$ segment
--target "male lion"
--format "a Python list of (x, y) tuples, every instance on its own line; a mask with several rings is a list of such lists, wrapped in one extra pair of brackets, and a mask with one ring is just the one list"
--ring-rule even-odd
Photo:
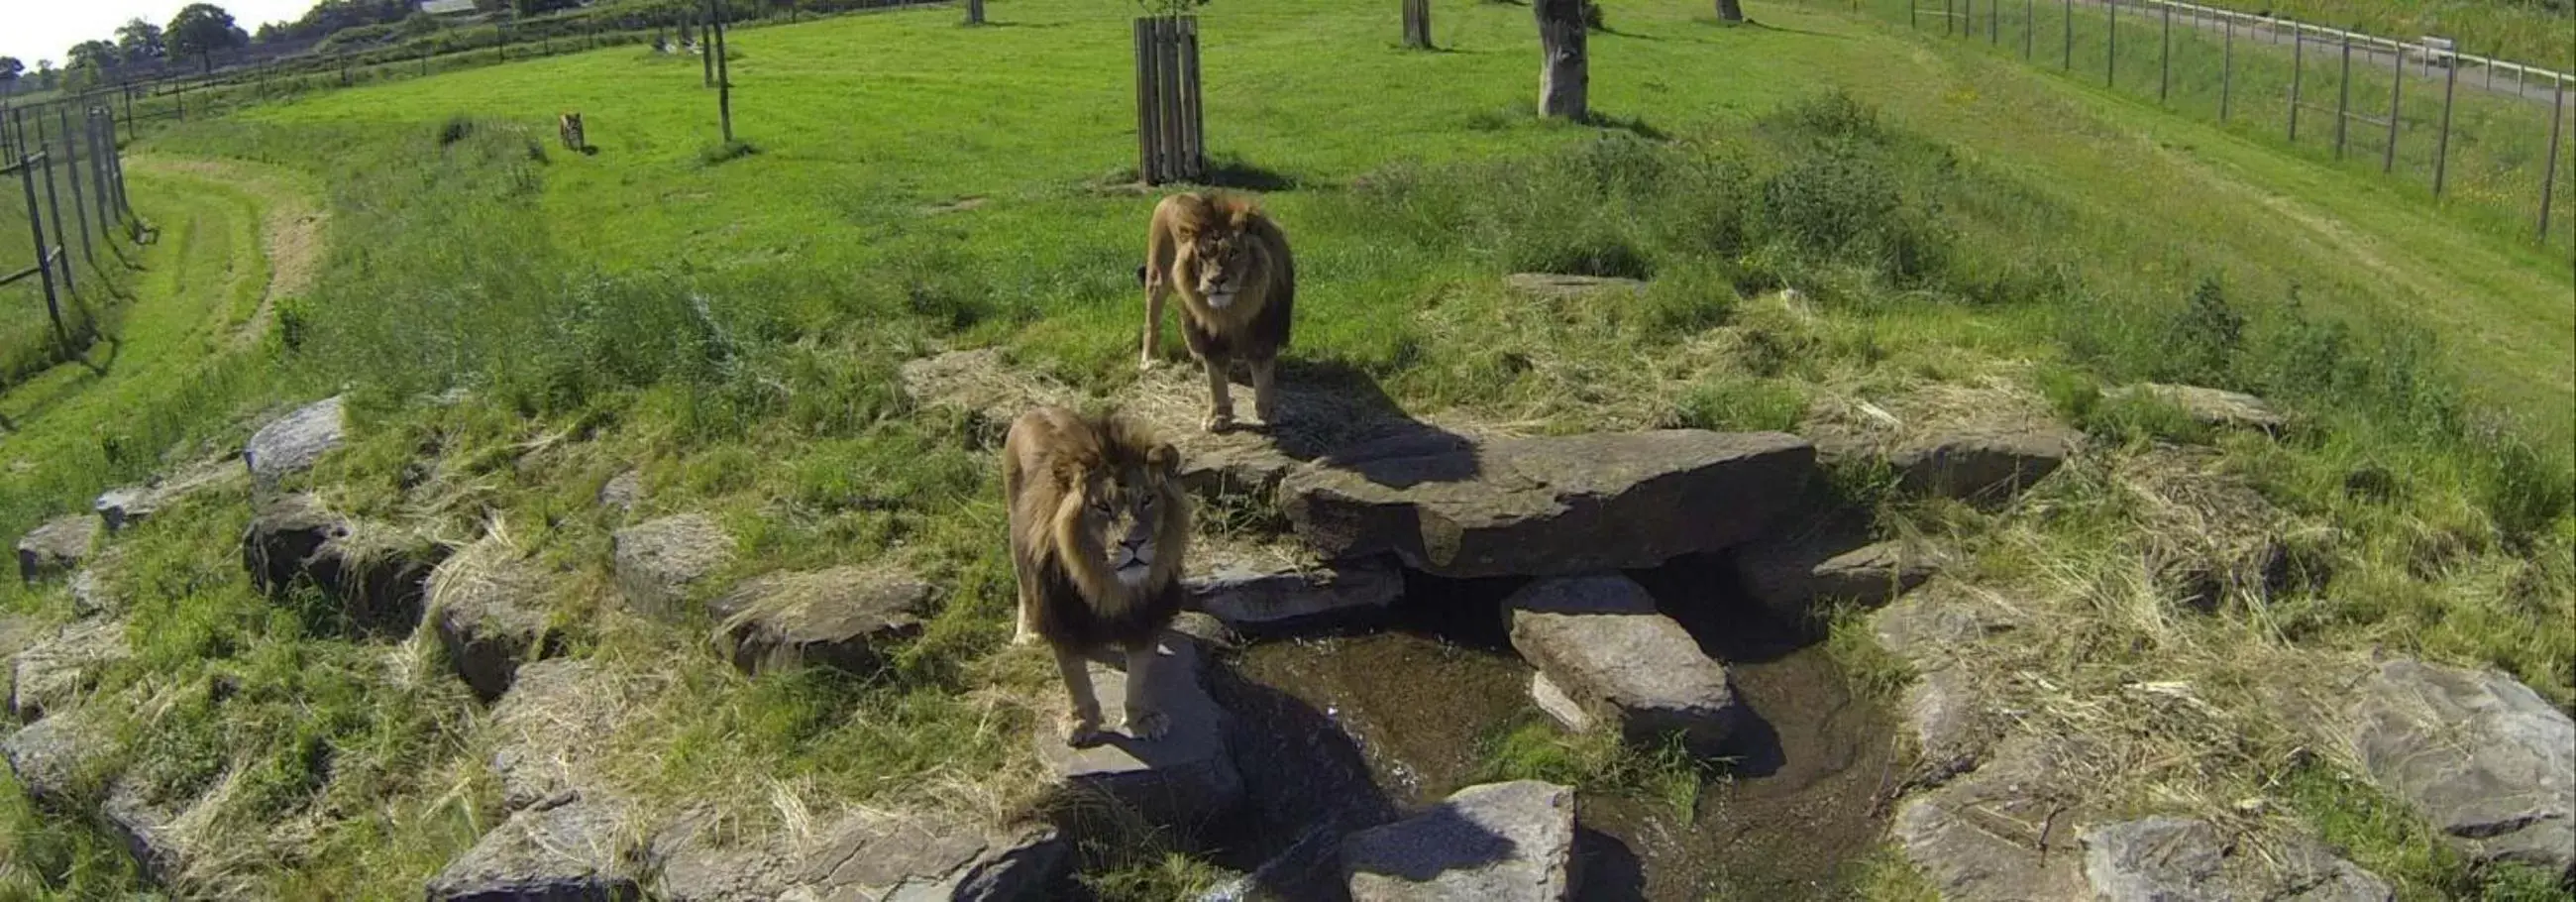
[(1126, 655), (1126, 730), (1139, 740), (1160, 737), (1169, 722), (1146, 694), (1159, 636), (1180, 610), (1184, 596), (1179, 582), (1190, 534), (1188, 503), (1177, 480), (1178, 453), (1142, 425), (1114, 414), (1094, 418), (1051, 406), (1024, 413), (1011, 425), (1002, 454), (1011, 548), (1019, 599), (1015, 644), (1042, 637), (1051, 646), (1073, 705), (1068, 741), (1078, 745), (1099, 740), (1101, 713), (1086, 664), (1087, 654), (1115, 644)]
[(567, 112), (559, 115), (559, 137), (566, 149), (577, 152), (584, 151), (588, 147), (583, 129), (582, 113), (576, 112)]
[(1190, 353), (1205, 367), (1210, 389), (1210, 409), (1202, 425), (1210, 432), (1223, 432), (1234, 425), (1228, 379), (1232, 360), (1241, 359), (1251, 365), (1256, 412), (1265, 426), (1276, 426), (1275, 366), (1278, 353), (1289, 345), (1294, 294), (1294, 267), (1287, 241), (1281, 230), (1248, 199), (1208, 193), (1181, 193), (1164, 198), (1152, 213), (1143, 278), (1147, 291), (1147, 315), (1139, 367), (1151, 368), (1157, 360), (1165, 295), (1176, 290), (1182, 301), (1181, 325)]

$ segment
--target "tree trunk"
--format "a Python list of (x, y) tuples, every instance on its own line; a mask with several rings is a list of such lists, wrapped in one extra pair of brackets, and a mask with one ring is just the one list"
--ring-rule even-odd
[(1722, 21), (1731, 22), (1743, 22), (1745, 18), (1740, 0), (1716, 0), (1716, 11), (1718, 16)]
[(1540, 113), (1544, 116), (1581, 120), (1588, 117), (1587, 101), (1588, 85), (1586, 29), (1582, 19), (1583, 0), (1531, 0), (1540, 35), (1543, 55)]

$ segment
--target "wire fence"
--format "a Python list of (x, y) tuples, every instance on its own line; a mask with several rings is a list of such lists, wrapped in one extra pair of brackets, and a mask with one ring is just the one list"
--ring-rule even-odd
[(2554, 251), (2576, 251), (2576, 154), (2567, 146), (2573, 77), (2544, 68), (2462, 52), (2441, 37), (2394, 38), (2169, 0), (1857, 0), (1855, 9), (2086, 80), (2126, 95), (2151, 99), (2170, 112), (2221, 124), (2235, 133), (2275, 143), (2331, 165), (2381, 173), (2403, 189), (2501, 231), (2514, 231)]
[(11, 384), (54, 364), (79, 358), (101, 329), (99, 319), (124, 272), (132, 268), (122, 244), (143, 234), (128, 202), (114, 114), (102, 106), (57, 104), (42, 108), (17, 108), (0, 115), (0, 384)]

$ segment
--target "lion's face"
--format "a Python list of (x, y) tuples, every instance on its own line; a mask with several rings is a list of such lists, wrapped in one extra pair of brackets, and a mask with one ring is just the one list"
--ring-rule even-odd
[(1252, 268), (1246, 259), (1252, 242), (1239, 233), (1227, 231), (1201, 235), (1194, 239), (1192, 254), (1198, 293), (1212, 309), (1224, 309), (1232, 303), (1243, 287)]
[(1069, 553), (1091, 559), (1130, 591), (1150, 585), (1158, 573), (1170, 571), (1166, 557), (1180, 552), (1170, 537), (1176, 533), (1171, 526), (1182, 514), (1173, 484), (1176, 459), (1169, 446), (1159, 446), (1140, 465), (1095, 471), (1081, 477), (1079, 490), (1067, 493), (1060, 534), (1070, 541)]

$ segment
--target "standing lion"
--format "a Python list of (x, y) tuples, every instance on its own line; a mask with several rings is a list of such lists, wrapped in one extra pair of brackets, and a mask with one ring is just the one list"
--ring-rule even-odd
[(1265, 426), (1276, 426), (1275, 358), (1289, 344), (1294, 296), (1294, 266), (1285, 234), (1248, 199), (1211, 193), (1183, 193), (1167, 197), (1156, 206), (1150, 222), (1144, 278), (1148, 307), (1139, 367), (1151, 368), (1157, 360), (1165, 295), (1177, 291), (1181, 300), (1181, 327), (1190, 352), (1206, 369), (1211, 403), (1202, 425), (1210, 432), (1223, 432), (1234, 425), (1228, 378), (1232, 361), (1240, 359), (1251, 365), (1256, 413)]
[(1169, 723), (1147, 694), (1159, 636), (1180, 610), (1184, 598), (1180, 580), (1190, 534), (1188, 501), (1178, 487), (1178, 452), (1140, 424), (1115, 414), (1093, 417), (1050, 406), (1025, 413), (1011, 425), (1003, 451), (1010, 545), (1020, 599), (1015, 644), (1042, 637), (1052, 648), (1072, 703), (1071, 744), (1088, 744), (1099, 739), (1101, 712), (1085, 661), (1090, 653), (1112, 645), (1126, 655), (1125, 711), (1127, 733), (1139, 739), (1159, 738)]

